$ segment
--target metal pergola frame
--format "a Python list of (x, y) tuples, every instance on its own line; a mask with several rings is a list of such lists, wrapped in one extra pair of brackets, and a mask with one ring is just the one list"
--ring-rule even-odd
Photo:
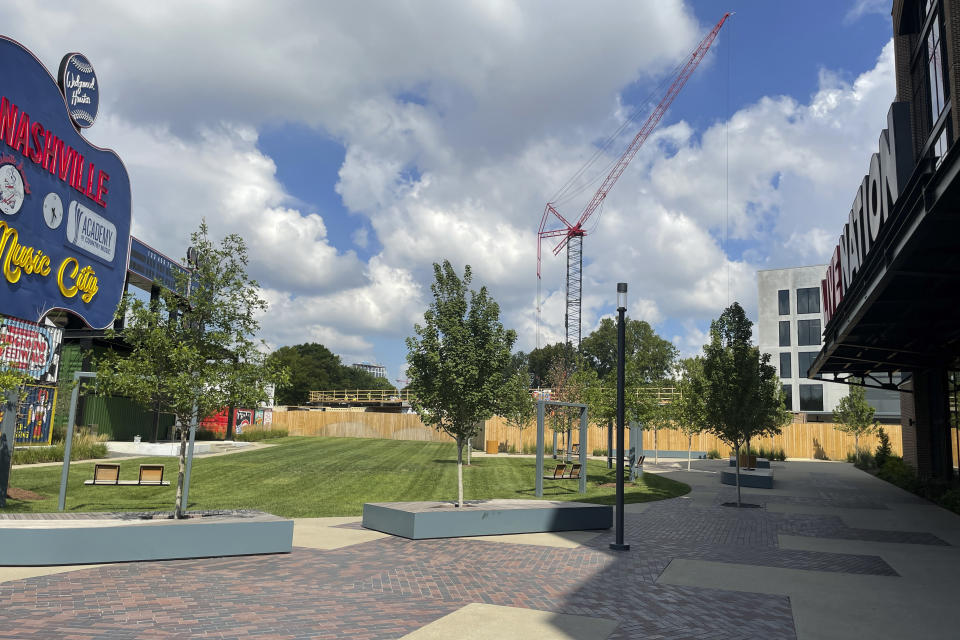
[(580, 410), (580, 417), (579, 462), (581, 466), (579, 481), (579, 493), (586, 494), (587, 446), (587, 432), (588, 428), (587, 411), (587, 404), (571, 403), (547, 400), (537, 400), (537, 466), (535, 492), (536, 497), (543, 497), (544, 455), (545, 443), (544, 426), (545, 406), (555, 406), (576, 408)]

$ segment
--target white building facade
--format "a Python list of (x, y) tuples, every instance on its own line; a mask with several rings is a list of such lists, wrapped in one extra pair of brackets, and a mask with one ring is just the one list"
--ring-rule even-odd
[[(811, 420), (828, 420), (840, 399), (848, 394), (848, 385), (808, 379), (807, 370), (821, 349), (824, 323), (821, 294), (821, 281), (825, 276), (827, 265), (816, 265), (803, 267), (758, 271), (758, 338), (760, 350), (771, 355), (771, 364), (777, 368), (786, 394), (788, 407), (794, 412), (805, 412)], [(897, 393), (867, 388), (867, 400), (875, 408), (877, 418), (887, 422), (899, 420), (899, 397)]]

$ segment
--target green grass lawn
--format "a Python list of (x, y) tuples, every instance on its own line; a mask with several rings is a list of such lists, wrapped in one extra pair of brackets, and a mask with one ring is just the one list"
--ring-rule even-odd
[[(456, 472), (456, 449), (454, 444), (346, 438), (303, 437), (278, 439), (275, 446), (259, 450), (193, 460), (189, 509), (256, 509), (287, 517), (360, 516), (364, 502), (455, 500), (457, 495)], [(83, 486), (83, 481), (93, 477), (93, 463), (71, 464), (66, 504), (67, 511), (172, 511), (176, 488), (177, 466), (176, 458), (139, 458), (112, 460), (121, 464), (121, 479), (136, 479), (140, 463), (166, 464), (164, 478), (171, 480), (171, 487), (106, 486)], [(474, 457), (472, 466), (464, 466), (465, 499), (502, 498), (534, 498), (536, 467), (534, 458), (498, 457)], [(28, 501), (8, 499), (8, 512), (56, 512), (61, 465), (12, 470), (10, 485), (46, 496), (44, 500)], [(601, 461), (589, 461), (587, 468), (587, 495), (577, 494), (577, 480), (544, 480), (544, 498), (614, 504), (615, 489), (598, 485), (614, 481), (614, 473)], [(651, 501), (679, 496), (689, 492), (690, 486), (657, 475), (645, 474), (641, 482), (625, 486), (626, 503)], [(551, 471), (553, 461), (548, 458), (546, 468)]]

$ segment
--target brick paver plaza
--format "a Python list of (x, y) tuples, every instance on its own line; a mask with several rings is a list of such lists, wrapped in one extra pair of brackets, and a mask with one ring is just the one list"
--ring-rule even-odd
[[(717, 461), (696, 462), (699, 472), (671, 471), (670, 476), (694, 486), (690, 496), (644, 505), (628, 505), (625, 515), (629, 553), (610, 552), (613, 531), (570, 538), (506, 538), (414, 541), (370, 534), (353, 521), (319, 526), (307, 543), (301, 535), (292, 554), (108, 565), (0, 582), (0, 638), (84, 638), (228, 637), (400, 639), (475, 602), (613, 621), (610, 635), (565, 635), (559, 622), (556, 637), (663, 638), (762, 638), (849, 637), (847, 628), (868, 630), (872, 623), (896, 637), (898, 619), (916, 632), (910, 637), (927, 637), (921, 610), (912, 622), (890, 605), (890, 622), (857, 608), (859, 600), (895, 599), (898, 590), (923, 592), (925, 577), (945, 566), (957, 577), (960, 518), (842, 464), (802, 462), (774, 463), (777, 485), (773, 491), (744, 490), (745, 500), (762, 508), (737, 510), (720, 505), (735, 498), (734, 489), (720, 486)], [(849, 620), (829, 624), (829, 605), (838, 598), (849, 598), (842, 614)], [(942, 585), (926, 585), (954, 603), (960, 593), (955, 579), (944, 594)], [(458, 638), (488, 637), (478, 628), (460, 630)], [(934, 624), (956, 625), (956, 607)], [(910, 567), (935, 567), (913, 580)], [(324, 535), (346, 541), (325, 549)]]

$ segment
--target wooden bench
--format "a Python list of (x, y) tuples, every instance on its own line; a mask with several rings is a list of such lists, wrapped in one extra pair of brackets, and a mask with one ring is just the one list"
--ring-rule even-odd
[(169, 486), (171, 482), (163, 480), (164, 465), (152, 464), (140, 464), (138, 480), (127, 480), (123, 481), (119, 480), (120, 465), (113, 463), (97, 463), (95, 467), (94, 478), (83, 483), (87, 485), (95, 485), (100, 486), (104, 485), (117, 486)]
[(95, 465), (94, 479), (85, 481), (84, 485), (117, 485), (119, 481), (120, 464), (103, 464), (99, 463)]
[(558, 480), (569, 479), (580, 479), (581, 464), (573, 464), (568, 472), (566, 472), (566, 464), (558, 464), (554, 470), (553, 475), (543, 475), (544, 479)]
[(557, 464), (552, 475), (544, 475), (543, 478), (546, 479), (563, 479), (566, 468), (566, 464), (560, 463), (562, 464)]

